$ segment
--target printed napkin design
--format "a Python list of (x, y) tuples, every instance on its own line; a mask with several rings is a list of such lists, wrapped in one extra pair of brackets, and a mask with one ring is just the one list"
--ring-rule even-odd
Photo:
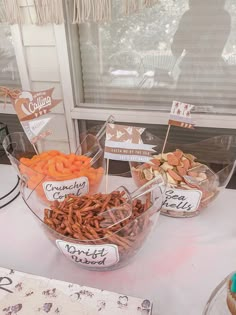
[(177, 101), (173, 101), (173, 102), (168, 123), (170, 125), (172, 125), (180, 127), (194, 129), (194, 122), (192, 121), (191, 112), (191, 110), (196, 106), (188, 104), (179, 102)]
[(154, 145), (144, 144), (141, 137), (146, 128), (142, 128), (129, 126), (113, 124), (108, 124), (106, 130), (105, 153), (105, 158), (113, 160), (133, 161), (142, 162), (146, 162), (152, 159), (152, 154), (156, 151), (153, 149)]
[(0, 268), (0, 315), (31, 315), (35, 314), (64, 315), (92, 315), (96, 314), (111, 315), (151, 315), (152, 309), (152, 304), (149, 300), (131, 297), (107, 291), (81, 286), (74, 284), (27, 274), (8, 269)]

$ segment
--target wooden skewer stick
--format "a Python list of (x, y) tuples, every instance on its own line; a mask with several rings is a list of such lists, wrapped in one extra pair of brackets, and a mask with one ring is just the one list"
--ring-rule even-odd
[(109, 159), (107, 159), (106, 162), (106, 168), (105, 183), (105, 192), (107, 195), (108, 191), (108, 181), (109, 167)]
[(37, 148), (35, 144), (32, 144), (33, 147), (37, 155), (39, 155), (38, 149)]
[(168, 127), (165, 138), (162, 150), (161, 154), (163, 154), (165, 149), (166, 145), (170, 130), (171, 125), (169, 123)]

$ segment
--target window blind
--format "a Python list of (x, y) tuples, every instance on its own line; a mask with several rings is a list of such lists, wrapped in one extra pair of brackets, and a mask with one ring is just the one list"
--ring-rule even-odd
[[(166, 0), (159, 2), (151, 8), (147, 8), (138, 13), (125, 17), (120, 17), (117, 13), (117, 19), (104, 23), (86, 23), (79, 25), (79, 35), (81, 58), (83, 93), (83, 106), (93, 106), (109, 104), (115, 108), (169, 110), (173, 99), (197, 105), (196, 110), (200, 112), (229, 113), (236, 114), (236, 35), (236, 4), (234, 0)], [(118, 12), (120, 8), (120, 1), (114, 0), (112, 9)]]

